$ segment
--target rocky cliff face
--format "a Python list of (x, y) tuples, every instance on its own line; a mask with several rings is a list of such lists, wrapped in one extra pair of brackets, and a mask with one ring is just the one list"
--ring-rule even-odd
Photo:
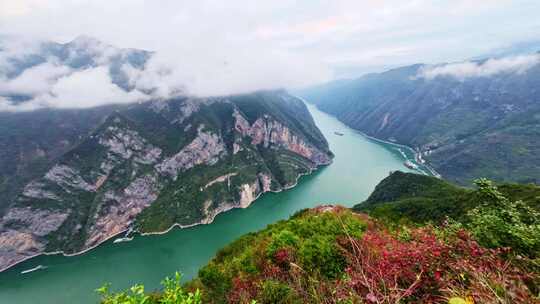
[(331, 154), (325, 140), (314, 124), (305, 106), (298, 100), (282, 92), (260, 92), (255, 94), (206, 99), (185, 98), (134, 105), (110, 115), (75, 147), (61, 156), (46, 172), (26, 184), (0, 220), (0, 269), (39, 253), (61, 251), (72, 254), (91, 248), (131, 227), (146, 233), (163, 231), (176, 224), (182, 227), (211, 222), (217, 214), (233, 208), (246, 208), (263, 192), (283, 190), (295, 184), (299, 176), (331, 161)]
[(295, 153), (318, 164), (326, 164), (330, 162), (330, 159), (327, 153), (322, 152), (295, 134), (286, 126), (267, 115), (257, 119), (252, 125), (236, 110), (233, 115), (235, 119), (235, 128), (241, 135), (251, 137), (251, 145), (263, 145), (263, 147), (267, 148), (271, 145), (277, 146)]
[(210, 132), (203, 132), (204, 125), (200, 125), (197, 131), (197, 137), (179, 152), (171, 157), (166, 159), (155, 167), (162, 174), (166, 174), (176, 179), (179, 173), (190, 169), (200, 164), (211, 165), (219, 161), (220, 157), (226, 155), (225, 145), (222, 138), (217, 135)]

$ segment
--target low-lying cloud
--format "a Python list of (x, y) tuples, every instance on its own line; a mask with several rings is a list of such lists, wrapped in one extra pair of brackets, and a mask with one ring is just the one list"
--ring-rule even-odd
[(17, 77), (9, 80), (7, 79), (0, 80), (0, 94), (13, 95), (39, 95), (48, 92), (58, 79), (73, 72), (68, 67), (50, 62), (46, 62), (24, 71)]
[(448, 64), (437, 66), (428, 66), (421, 69), (418, 76), (420, 78), (431, 80), (438, 77), (454, 77), (461, 81), (475, 77), (489, 77), (504, 73), (523, 73), (540, 63), (540, 54), (532, 54), (530, 55), (526, 55), (502, 58), (494, 59), (489, 59), (483, 62), (465, 62)]
[(90, 37), (81, 37), (65, 45), (48, 42), (34, 43), (30, 49), (28, 44), (18, 39), (4, 40), (0, 47), (0, 111), (26, 111), (41, 108), (86, 108), (109, 104), (131, 103), (156, 98), (168, 98), (187, 93), (181, 89), (182, 78), (176, 75), (174, 64), (158, 61), (152, 53), (136, 50), (118, 49)]
[[(11, 77), (3, 78), (2, 71), (16, 72), (17, 68), (3, 53), (15, 54), (17, 58), (34, 53), (39, 47), (35, 40), (66, 42), (81, 34), (87, 34), (118, 46), (149, 50), (156, 52), (143, 68), (129, 65), (112, 66), (111, 82), (100, 80), (110, 89), (96, 90), (110, 94), (106, 99), (129, 101), (141, 95), (145, 98), (176, 95), (179, 91), (201, 96), (218, 95), (281, 87), (296, 88), (340, 78), (353, 78), (369, 72), (381, 72), (389, 68), (417, 63), (453, 62), (483, 54), (495, 48), (538, 37), (540, 1), (534, 0), (453, 1), (403, 0), (366, 1), (351, 0), (329, 1), (290, 0), (270, 1), (223, 1), (211, 0), (189, 1), (98, 0), (86, 1), (51, 0), (14, 0), (0, 2), (0, 80), (4, 91), (28, 93), (34, 105), (65, 106), (68, 99), (73, 99), (72, 107), (89, 106), (91, 97), (66, 95), (59, 87), (71, 77), (79, 78), (79, 71), (104, 66), (111, 68), (107, 61), (117, 55), (116, 50), (99, 44), (90, 43), (100, 56), (93, 65), (81, 67), (67, 57), (70, 69), (67, 73), (51, 71), (40, 78), (33, 72), (16, 81)], [(27, 43), (5, 47), (2, 43), (5, 36), (27, 37)], [(6, 93), (2, 104), (10, 103), (10, 108), (21, 108), (20, 99), (15, 100)], [(48, 59), (49, 66), (40, 67), (46, 71), (57, 63)], [(127, 96), (120, 96), (115, 87), (121, 88)], [(76, 59), (79, 54), (74, 52), (66, 55)]]
[[(67, 44), (59, 44), (47, 42), (29, 52), (17, 52), (16, 47), (0, 48), (0, 98), (0, 111), (26, 111), (44, 107), (59, 108), (85, 108), (109, 104), (131, 103), (153, 99), (166, 99), (181, 95), (208, 96), (224, 95), (247, 92), (260, 89), (269, 89), (293, 85), (302, 85), (330, 78), (329, 70), (315, 66), (305, 58), (293, 58), (284, 54), (253, 54), (240, 48), (223, 49), (218, 52), (212, 49), (202, 50), (205, 61), (192, 61), (189, 56), (179, 55), (176, 48), (170, 51), (150, 52), (140, 50), (116, 48), (89, 37), (81, 37)], [(241, 52), (246, 52), (245, 56), (238, 56)], [(313, 72), (306, 74), (309, 69)]]

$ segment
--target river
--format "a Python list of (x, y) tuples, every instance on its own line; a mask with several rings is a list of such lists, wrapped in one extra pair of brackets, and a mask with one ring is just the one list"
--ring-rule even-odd
[[(411, 171), (403, 165), (404, 157), (394, 145), (374, 141), (349, 128), (337, 120), (312, 106), (308, 106), (318, 126), (326, 137), (335, 156), (334, 163), (302, 178), (295, 188), (279, 193), (265, 194), (248, 208), (233, 210), (217, 216), (213, 224), (201, 225), (186, 229), (174, 229), (165, 235), (136, 236), (133, 241), (113, 244), (111, 240), (83, 255), (67, 257), (61, 255), (41, 256), (26, 261), (0, 274), (0, 304), (25, 304), (98, 303), (98, 298), (94, 290), (106, 282), (111, 283), (114, 290), (126, 288), (136, 283), (143, 283), (147, 290), (158, 289), (160, 280), (180, 270), (186, 279), (192, 278), (200, 268), (212, 258), (218, 249), (245, 233), (259, 230), (278, 220), (287, 218), (296, 211), (325, 203), (334, 203), (349, 207), (366, 199), (378, 182), (394, 170)], [(42, 264), (48, 268), (24, 274), (20, 272), (32, 268)], [(345, 135), (335, 135), (336, 131)]]

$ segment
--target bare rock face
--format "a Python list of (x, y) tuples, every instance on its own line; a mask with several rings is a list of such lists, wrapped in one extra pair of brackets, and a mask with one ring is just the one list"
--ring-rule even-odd
[(37, 199), (44, 200), (42, 199), (55, 200), (61, 200), (61, 198), (51, 191), (45, 190), (45, 184), (40, 182), (34, 181), (26, 185), (23, 191), (22, 195), (33, 199)]
[(314, 162), (316, 164), (327, 164), (331, 162), (330, 158), (327, 154), (322, 152), (295, 134), (287, 127), (278, 121), (273, 119), (267, 115), (261, 118), (259, 118), (251, 125), (237, 110), (232, 114), (235, 119), (235, 128), (241, 135), (251, 137), (253, 146), (262, 144), (264, 147), (268, 147), (272, 144), (286, 149)]
[(240, 208), (247, 208), (263, 193), (271, 191), (271, 185), (272, 177), (266, 174), (258, 174), (257, 179), (253, 183), (249, 183), (241, 185), (240, 190), (240, 199), (238, 203)]
[(0, 233), (0, 264), (1, 270), (25, 259), (40, 253), (45, 249), (45, 244), (37, 240), (35, 236), (30, 233), (13, 230), (8, 230)]
[(243, 184), (241, 187), (240, 194), (239, 207), (243, 208), (247, 208), (254, 201), (261, 190), (258, 181), (257, 182), (250, 184)]
[(212, 180), (205, 185), (202, 189), (203, 190), (217, 183), (222, 183), (226, 181), (229, 181), (230, 184), (230, 178), (235, 176), (239, 173), (234, 172), (232, 173), (226, 174), (218, 177)]
[(159, 189), (156, 176), (147, 175), (143, 177), (135, 179), (132, 183), (119, 194), (117, 194), (113, 191), (107, 192), (104, 197), (104, 209), (95, 214), (96, 221), (89, 231), (89, 236), (85, 244), (86, 247), (92, 247), (129, 228), (138, 214), (145, 208), (157, 199)]
[[(211, 209), (210, 206), (214, 203), (210, 200), (205, 202), (203, 209), (205, 217), (201, 220), (200, 224), (206, 224), (210, 223), (214, 220), (215, 216), (223, 212), (236, 208), (247, 208), (262, 194), (271, 191), (271, 186), (272, 178), (269, 174), (257, 174), (257, 178), (252, 182), (243, 184), (239, 186), (239, 201), (222, 201), (217, 208)], [(236, 176), (236, 172), (219, 177), (211, 182), (223, 182), (232, 176)]]
[(67, 166), (63, 165), (56, 165), (45, 175), (45, 179), (56, 184), (60, 186), (67, 191), (70, 189), (75, 189), (87, 191), (93, 191), (95, 190), (94, 186), (85, 181), (79, 174), (76, 170)]
[(145, 139), (140, 136), (136, 131), (120, 128), (116, 126), (110, 126), (104, 136), (99, 139), (99, 143), (109, 149), (109, 152), (117, 155), (124, 159), (129, 159), (134, 156), (136, 161), (143, 164), (151, 164), (156, 162), (159, 158), (162, 152), (160, 148), (155, 147), (147, 143)]
[(155, 167), (160, 173), (170, 175), (174, 180), (179, 173), (192, 168), (197, 165), (205, 164), (208, 165), (214, 165), (226, 152), (225, 145), (222, 139), (217, 135), (203, 130), (204, 126), (202, 124), (198, 129), (198, 134), (196, 138), (178, 153), (171, 157), (166, 159)]
[(13, 208), (0, 220), (0, 269), (24, 259), (42, 252), (46, 246), (45, 236), (51, 232), (57, 230), (68, 217), (69, 211), (65, 213), (53, 212), (45, 210), (35, 210), (29, 207), (25, 208)]

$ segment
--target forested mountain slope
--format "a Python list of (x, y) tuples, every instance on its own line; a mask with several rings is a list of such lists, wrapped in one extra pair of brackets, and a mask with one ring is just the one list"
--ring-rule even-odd
[[(44, 154), (36, 155), (34, 162), (42, 161), (42, 173), (26, 182), (8, 205), (0, 222), (0, 267), (5, 267), (37, 253), (60, 251), (75, 253), (92, 247), (129, 228), (136, 228), (142, 232), (164, 231), (176, 223), (183, 227), (210, 222), (218, 213), (234, 208), (249, 206), (260, 194), (269, 191), (279, 191), (293, 186), (300, 175), (309, 173), (320, 165), (329, 164), (332, 156), (325, 139), (316, 126), (303, 102), (282, 91), (265, 91), (251, 94), (224, 97), (204, 98), (179, 97), (171, 100), (160, 100), (124, 106), (101, 118), (98, 114), (106, 114), (108, 110), (86, 110), (76, 115), (72, 112), (58, 112), (68, 118), (64, 120), (35, 120), (44, 124), (33, 128), (60, 128), (78, 115), (89, 116), (82, 127), (70, 128), (73, 132), (65, 136), (67, 151), (60, 149), (49, 159)], [(27, 137), (26, 140), (39, 144), (40, 139)], [(51, 138), (61, 139), (63, 134), (54, 134)], [(23, 115), (43, 115), (38, 111)], [(25, 134), (39, 136), (38, 132)], [(28, 179), (26, 175), (20, 181)]]
[(399, 68), (382, 73), (370, 74), (354, 80), (344, 80), (302, 90), (300, 95), (323, 110), (334, 115), (348, 125), (374, 137), (408, 145), (414, 148), (445, 178), (463, 185), (471, 185), (474, 178), (485, 177), (499, 181), (530, 182), (540, 183), (540, 80), (540, 54), (526, 55), (528, 56), (483, 60), (471, 62), (435, 65), (415, 65)]

